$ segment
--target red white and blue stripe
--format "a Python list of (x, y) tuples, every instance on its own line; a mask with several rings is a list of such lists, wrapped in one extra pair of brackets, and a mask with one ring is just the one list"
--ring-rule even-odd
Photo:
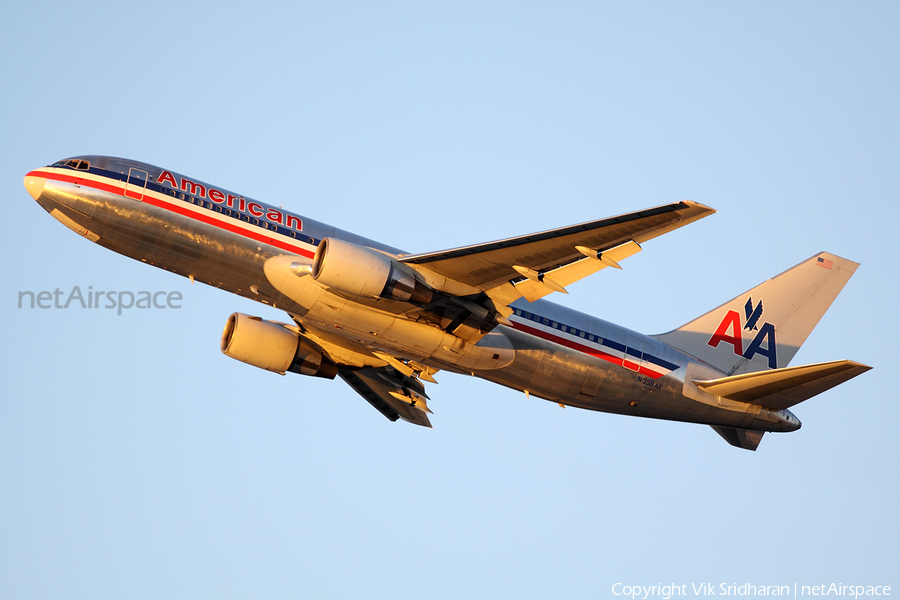
[(509, 317), (515, 329), (543, 339), (615, 364), (653, 379), (658, 379), (678, 369), (679, 365), (664, 360), (638, 348), (627, 347), (627, 345), (522, 309), (516, 308), (515, 313)]
[[(127, 176), (117, 172), (105, 170), (92, 165), (88, 170), (77, 170), (66, 167), (46, 167), (30, 171), (27, 176), (44, 178), (49, 181), (60, 181), (111, 193), (130, 199), (138, 199), (147, 204), (170, 211), (228, 232), (296, 254), (312, 258), (319, 240), (292, 231), (282, 225), (275, 229), (270, 222), (264, 227), (251, 222), (261, 222), (258, 217), (236, 209), (217, 206), (205, 199), (163, 186), (151, 179), (141, 191), (140, 198), (133, 195), (134, 180), (126, 195)], [(276, 209), (260, 203), (254, 203), (262, 208), (276, 210), (284, 214), (283, 209)]]

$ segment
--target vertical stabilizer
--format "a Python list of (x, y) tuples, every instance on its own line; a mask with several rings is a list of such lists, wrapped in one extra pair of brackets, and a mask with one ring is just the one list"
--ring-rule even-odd
[(786, 367), (857, 268), (859, 264), (828, 253), (822, 252), (675, 330), (654, 337), (709, 364), (729, 375)]

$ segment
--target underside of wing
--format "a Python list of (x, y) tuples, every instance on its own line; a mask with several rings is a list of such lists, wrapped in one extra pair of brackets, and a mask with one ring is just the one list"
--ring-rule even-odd
[[(482, 290), (489, 290), (510, 281), (533, 277), (536, 281), (547, 272), (585, 259), (585, 250), (595, 251), (599, 255), (605, 251), (632, 242), (638, 244), (685, 225), (715, 212), (712, 208), (694, 202), (684, 201), (609, 218), (517, 237), (444, 251), (400, 257), (403, 262), (421, 266), (448, 278)], [(551, 275), (550, 288), (554, 287)]]
[(404, 375), (390, 366), (355, 369), (341, 367), (337, 374), (382, 414), (393, 422), (399, 419), (421, 426), (432, 427), (426, 413), (430, 412), (426, 403), (427, 397), (422, 383), (413, 377)]

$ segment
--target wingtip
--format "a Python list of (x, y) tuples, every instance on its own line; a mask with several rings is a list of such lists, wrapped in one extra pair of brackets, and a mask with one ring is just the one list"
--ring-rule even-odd
[(687, 205), (693, 208), (698, 209), (709, 214), (713, 214), (717, 212), (717, 210), (709, 206), (696, 201), (688, 200), (683, 200), (682, 203)]

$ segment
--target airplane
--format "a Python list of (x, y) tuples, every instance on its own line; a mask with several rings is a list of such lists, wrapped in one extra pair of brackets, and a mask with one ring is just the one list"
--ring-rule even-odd
[(617, 268), (650, 240), (716, 212), (697, 202), (683, 201), (531, 234), (434, 252), (408, 253), (164, 168), (115, 157), (88, 155), (65, 159), (29, 172), (24, 179), (25, 190), (55, 219), (84, 238), (120, 254), (284, 311), (291, 319), (283, 323), (237, 312), (228, 317), (219, 346), (225, 355), (264, 370), (333, 379), (339, 376), (386, 418), (431, 427), (429, 400), (425, 387), (441, 371), (474, 376), (561, 405), (603, 412), (708, 425), (732, 446), (755, 451), (765, 432), (793, 432), (802, 425), (790, 408), (872, 368), (849, 359), (788, 367), (793, 357), (859, 265), (823, 251), (674, 330), (656, 335), (645, 335), (550, 302), (544, 298), (606, 268)]

